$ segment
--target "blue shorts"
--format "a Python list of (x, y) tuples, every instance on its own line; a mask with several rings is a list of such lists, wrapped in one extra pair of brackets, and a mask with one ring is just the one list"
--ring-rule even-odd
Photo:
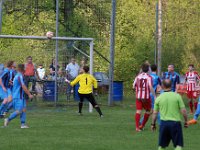
[(194, 115), (194, 119), (197, 120), (199, 115), (200, 115), (200, 102), (198, 101), (197, 109), (196, 110)]
[(2, 96), (2, 99), (8, 98), (8, 91), (5, 92), (2, 88), (1, 92), (2, 90), (1, 98)]
[(17, 110), (21, 112), (25, 107), (26, 109), (26, 101), (23, 99), (13, 99), (13, 106), (14, 110)]
[(172, 140), (174, 147), (180, 146), (183, 147), (183, 136), (181, 122), (173, 121), (165, 121), (161, 120), (159, 134), (159, 146), (161, 146), (163, 148), (168, 147), (169, 144), (171, 140)]
[(153, 110), (154, 106), (154, 101), (155, 101), (154, 97), (152, 93), (150, 93), (151, 101), (151, 107)]
[(11, 88), (7, 88), (8, 97), (11, 96), (12, 96), (12, 92)]
[(1, 90), (2, 94), (1, 92), (1, 98), (4, 99), (10, 97), (8, 96), (12, 96), (12, 93), (10, 88), (7, 88), (7, 89), (6, 93), (2, 88)]

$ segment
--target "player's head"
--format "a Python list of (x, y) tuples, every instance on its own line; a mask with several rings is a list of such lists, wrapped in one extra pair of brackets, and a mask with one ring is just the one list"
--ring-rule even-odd
[(147, 73), (149, 70), (149, 65), (146, 63), (142, 64), (142, 68), (141, 66), (142, 72), (143, 72)]
[(88, 66), (84, 66), (83, 69), (84, 73), (88, 73), (89, 71), (89, 67)]
[(169, 64), (168, 67), (168, 72), (173, 72), (174, 70), (174, 65), (173, 64)]
[(194, 65), (193, 64), (189, 64), (188, 67), (189, 71), (193, 71), (194, 69)]
[(39, 64), (39, 68), (43, 68), (43, 65), (41, 64)]
[(10, 68), (12, 68), (13, 67), (14, 61), (8, 61), (7, 63), (7, 67)]
[(155, 64), (151, 65), (151, 70), (152, 72), (156, 72), (157, 70), (157, 66), (158, 65)]
[(13, 68), (15, 71), (17, 64), (14, 62), (12, 66), (12, 70)]
[(167, 89), (171, 89), (172, 84), (170, 79), (164, 79), (162, 82), (162, 87), (164, 90)]
[(25, 70), (23, 69), (25, 68), (24, 64), (18, 64), (17, 71), (21, 72), (22, 74)]
[(76, 59), (72, 57), (71, 60), (71, 61), (74, 65), (76, 61)]
[(28, 56), (27, 59), (27, 61), (28, 63), (32, 63), (32, 56)]

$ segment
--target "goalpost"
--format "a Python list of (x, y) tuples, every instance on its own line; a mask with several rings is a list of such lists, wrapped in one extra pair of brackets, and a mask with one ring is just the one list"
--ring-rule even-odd
[[(50, 39), (45, 36), (27, 36), (11, 35), (0, 35), (0, 38), (9, 39), (24, 39), (41, 40), (56, 40), (58, 44), (59, 39), (60, 40), (71, 41), (85, 41), (89, 42), (90, 56), (89, 54), (90, 62), (90, 74), (93, 74), (93, 53), (94, 39), (92, 38), (86, 38), (70, 37), (53, 37)], [(58, 73), (57, 71), (58, 69), (56, 64), (56, 70), (55, 77), (56, 75), (55, 82), (55, 93), (54, 102), (56, 106), (57, 100), (57, 95), (58, 97), (57, 88), (57, 73)], [(58, 63), (58, 46), (57, 44), (55, 49), (56, 61), (55, 59), (57, 65)], [(92, 112), (93, 108), (91, 104), (89, 102), (89, 112)]]

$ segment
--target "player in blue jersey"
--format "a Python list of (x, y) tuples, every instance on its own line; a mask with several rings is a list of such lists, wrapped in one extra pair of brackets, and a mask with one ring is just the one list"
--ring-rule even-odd
[[(161, 88), (161, 80), (159, 76), (157, 74), (157, 65), (153, 64), (155, 65), (151, 65), (151, 68), (152, 72), (150, 74), (151, 78), (152, 76), (153, 84), (153, 88), (156, 94), (158, 90), (159, 91)], [(154, 106), (154, 97), (151, 93), (152, 109)]]
[(26, 102), (24, 98), (24, 91), (29, 97), (30, 98), (34, 98), (28, 90), (24, 83), (24, 79), (23, 75), (24, 71), (24, 64), (19, 64), (18, 67), (17, 71), (18, 71), (14, 78), (13, 83), (12, 95), (13, 99), (13, 106), (15, 111), (11, 114), (10, 115), (9, 117), (4, 120), (4, 125), (5, 127), (8, 126), (9, 122), (15, 118), (19, 115), (20, 115), (21, 124), (21, 128), (30, 128), (25, 124), (26, 120)]
[[(12, 69), (10, 71), (10, 84), (11, 92), (13, 87), (13, 82), (14, 78), (17, 73), (16, 68), (16, 63), (14, 63)], [(13, 106), (12, 100), (12, 96), (9, 100), (8, 98), (8, 102), (4, 113), (2, 114), (5, 116)]]
[(11, 80), (10, 74), (10, 70), (12, 69), (14, 62), (15, 61), (8, 61), (7, 65), (7, 69), (6, 67), (0, 77), (0, 85), (2, 88), (3, 101), (0, 107), (0, 115), (1, 119), (3, 116), (3, 114), (6, 108), (6, 106), (9, 100), (10, 101), (12, 98), (11, 91), (10, 78)]
[(168, 66), (168, 72), (164, 72), (162, 78), (162, 80), (166, 79), (170, 79), (172, 83), (172, 88), (171, 88), (174, 93), (176, 90), (176, 85), (180, 83), (180, 75), (176, 72), (174, 70), (174, 66), (175, 65), (171, 64), (169, 65)]

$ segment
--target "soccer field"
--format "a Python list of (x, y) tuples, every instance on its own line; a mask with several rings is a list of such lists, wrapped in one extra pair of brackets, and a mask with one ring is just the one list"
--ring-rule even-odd
[[(104, 118), (99, 118), (99, 117), (95, 110), (93, 113), (89, 113), (87, 106), (84, 105), (83, 116), (78, 116), (76, 112), (78, 107), (74, 106), (57, 107), (37, 106), (29, 104), (29, 109), (27, 115), (27, 122), (30, 127), (29, 129), (20, 129), (20, 123), (19, 118), (12, 121), (7, 128), (0, 128), (0, 138), (1, 140), (0, 149), (5, 150), (157, 150), (158, 130), (155, 132), (150, 131), (150, 120), (144, 131), (137, 133), (135, 131), (134, 116), (135, 108), (129, 106), (135, 102), (133, 101), (125, 101), (122, 105), (118, 105), (114, 107), (101, 106), (102, 110), (104, 114)], [(184, 150), (198, 150), (199, 137), (200, 133), (200, 127), (198, 123), (197, 125), (191, 126), (187, 129), (184, 129), (184, 137), (185, 145)], [(169, 150), (173, 150), (172, 145), (170, 145)], [(0, 122), (3, 126), (3, 118)]]

